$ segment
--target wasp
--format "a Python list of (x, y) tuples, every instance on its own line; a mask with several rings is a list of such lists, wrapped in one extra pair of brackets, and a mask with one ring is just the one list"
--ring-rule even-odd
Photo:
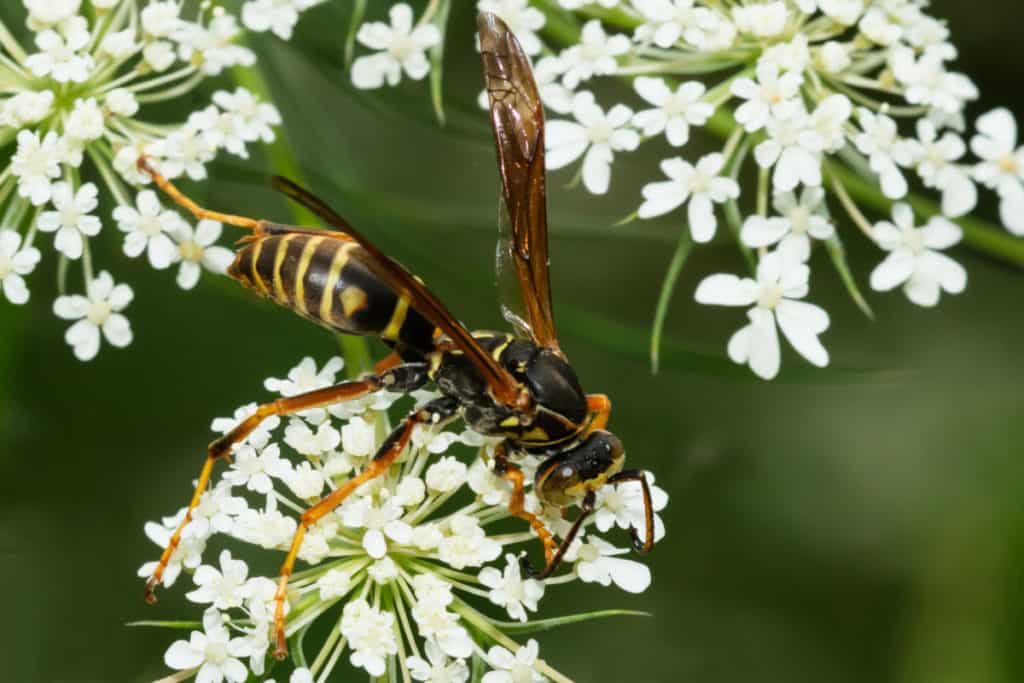
[[(545, 566), (537, 571), (524, 556), (522, 569), (539, 580), (552, 575), (595, 504), (596, 493), (602, 486), (628, 481), (640, 482), (645, 508), (645, 536), (631, 528), (632, 546), (643, 554), (653, 547), (653, 513), (648, 482), (641, 471), (623, 469), (625, 454), (621, 440), (605, 429), (612, 406), (607, 396), (585, 393), (558, 342), (552, 307), (547, 227), (543, 108), (529, 62), (518, 41), (501, 19), (486, 12), (478, 17), (478, 32), (500, 179), (498, 272), (515, 284), (513, 300), (502, 305), (502, 314), (515, 332), (468, 331), (421, 281), (384, 253), (321, 200), (287, 179), (274, 177), (274, 187), (318, 216), (331, 230), (286, 225), (208, 210), (195, 203), (152, 167), (144, 157), (137, 162), (163, 192), (198, 219), (212, 219), (248, 230), (227, 273), (246, 287), (335, 333), (378, 336), (393, 351), (366, 377), (260, 405), (253, 415), (210, 444), (191, 502), (146, 585), (146, 600), (154, 603), (154, 591), (210, 479), (216, 461), (225, 457), (267, 417), (291, 414), (352, 399), (383, 389), (406, 393), (432, 384), (442, 396), (416, 408), (394, 429), (365, 468), (304, 512), (281, 570), (275, 596), (276, 657), (287, 656), (284, 613), (287, 585), (306, 530), (334, 509), (363, 484), (385, 473), (408, 445), (416, 425), (444, 424), (461, 418), (468, 427), (484, 435), (502, 437), (493, 457), (494, 472), (512, 484), (509, 513), (526, 521), (543, 543)], [(544, 458), (535, 475), (534, 490), (543, 503), (563, 508), (578, 504), (580, 512), (561, 542), (524, 505), (524, 474), (515, 461), (526, 453)]]

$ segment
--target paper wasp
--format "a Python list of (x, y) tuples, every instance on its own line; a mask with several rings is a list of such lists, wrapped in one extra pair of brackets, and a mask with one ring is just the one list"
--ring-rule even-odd
[[(545, 567), (536, 572), (524, 557), (522, 566), (530, 575), (543, 580), (555, 570), (595, 504), (595, 492), (606, 484), (637, 480), (642, 487), (646, 527), (644, 540), (631, 528), (632, 544), (641, 553), (653, 546), (654, 527), (650, 491), (642, 471), (624, 469), (624, 446), (605, 428), (612, 406), (606, 396), (585, 394), (558, 343), (551, 304), (546, 207), (543, 110), (529, 62), (508, 26), (491, 14), (482, 14), (477, 22), (505, 210), (497, 267), (518, 282), (519, 301), (502, 309), (516, 333), (471, 332), (462, 325), (423, 283), (386, 255), (323, 202), (284, 178), (274, 178), (274, 187), (321, 218), (333, 231), (297, 227), (205, 210), (183, 194), (142, 158), (138, 164), (170, 198), (197, 216), (249, 229), (227, 273), (250, 289), (335, 332), (380, 337), (394, 352), (370, 376), (261, 405), (254, 414), (211, 444), (186, 515), (174, 533), (145, 589), (148, 602), (154, 601), (153, 592), (210, 478), (214, 463), (250, 434), (264, 418), (346, 401), (383, 388), (406, 393), (432, 383), (443, 396), (413, 410), (386, 439), (366, 468), (304, 512), (281, 571), (276, 596), (276, 657), (286, 657), (284, 606), (289, 577), (307, 528), (340, 505), (357, 487), (385, 473), (406, 447), (417, 424), (443, 424), (460, 417), (473, 431), (504, 438), (494, 455), (494, 472), (512, 484), (509, 512), (529, 523), (544, 545)], [(545, 457), (535, 476), (535, 492), (543, 502), (560, 507), (579, 504), (581, 512), (559, 544), (538, 516), (524, 508), (524, 475), (514, 461), (522, 453)]]

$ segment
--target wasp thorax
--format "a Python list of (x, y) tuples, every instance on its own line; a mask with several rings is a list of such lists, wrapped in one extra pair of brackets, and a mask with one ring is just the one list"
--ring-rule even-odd
[(535, 491), (545, 503), (562, 506), (576, 502), (589, 491), (595, 491), (605, 484), (607, 479), (621, 470), (625, 458), (623, 444), (613, 433), (596, 429), (574, 448), (552, 456), (538, 468), (535, 480)]

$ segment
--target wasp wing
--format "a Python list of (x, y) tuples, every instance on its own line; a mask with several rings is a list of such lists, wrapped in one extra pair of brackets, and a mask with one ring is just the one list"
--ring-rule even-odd
[(544, 124), (542, 104), (529, 61), (515, 37), (502, 20), (492, 14), (484, 13), (478, 17), (478, 32), (491, 120), (496, 146), (503, 204), (500, 214), (507, 214), (507, 229), (502, 230), (497, 252), (499, 285), (505, 273), (513, 272), (519, 284), (519, 295), (511, 305), (503, 306), (503, 316), (518, 329), (525, 329), (537, 344), (560, 353), (552, 310), (546, 208), (546, 178), (544, 162)]
[(439, 299), (418, 279), (381, 251), (324, 202), (288, 179), (275, 176), (272, 183), (276, 189), (311, 211), (326, 223), (350, 236), (371, 256), (370, 267), (399, 295), (407, 297), (411, 306), (435, 325), (463, 352), (490, 388), (495, 399), (506, 406), (522, 408), (523, 395), (517, 382), (478, 342), (462, 324), (458, 322)]

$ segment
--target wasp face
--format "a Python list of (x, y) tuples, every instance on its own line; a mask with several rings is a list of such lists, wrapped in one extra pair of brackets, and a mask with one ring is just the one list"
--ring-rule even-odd
[(623, 445), (615, 435), (603, 430), (595, 430), (575, 447), (552, 456), (538, 468), (535, 480), (535, 491), (544, 502), (559, 506), (565, 506), (577, 501), (589, 491), (595, 491), (605, 484), (608, 478), (618, 473), (622, 468), (625, 457)]

